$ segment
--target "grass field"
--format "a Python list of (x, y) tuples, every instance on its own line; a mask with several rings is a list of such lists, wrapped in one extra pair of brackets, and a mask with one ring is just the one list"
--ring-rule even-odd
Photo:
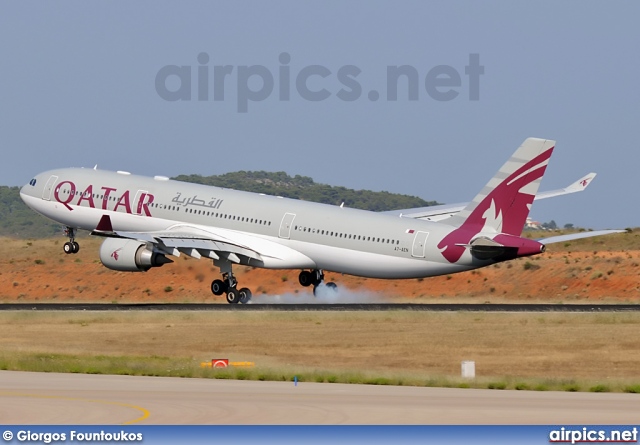
[[(537, 313), (325, 312), (275, 313), (267, 312), (160, 312), (0, 312), (0, 369), (275, 380), (291, 380), (406, 385), (450, 386), (510, 389), (640, 392), (640, 314), (628, 313)], [(552, 245), (546, 254), (456, 275), (414, 280), (369, 280), (329, 273), (328, 279), (337, 281), (346, 289), (362, 289), (367, 297), (382, 295), (390, 302), (458, 302), (633, 303), (640, 303), (640, 231), (634, 230), (627, 233)], [(4, 239), (0, 244), (0, 302), (194, 302), (221, 303), (225, 300), (212, 298), (208, 283), (220, 273), (210, 262), (182, 257), (172, 264), (140, 274), (109, 271), (101, 265), (97, 255), (100, 239), (80, 238), (82, 248), (78, 256), (60, 253), (64, 238), (39, 240)], [(268, 303), (270, 297), (282, 293), (297, 297), (306, 291), (297, 284), (297, 271), (269, 271), (238, 267), (238, 278)], [(204, 370), (199, 365), (214, 358), (256, 362), (255, 369)], [(459, 377), (462, 360), (475, 360), (477, 379), (467, 380)], [(527, 233), (534, 239), (543, 234)]]
[[(0, 312), (0, 369), (43, 371), (276, 380), (292, 380), (295, 376), (304, 381), (543, 390), (640, 392), (640, 342), (640, 313), (583, 314), (569, 313), (535, 313), (531, 314), (493, 313), (361, 312), (235, 313), (163, 312), (158, 313), (50, 312)], [(255, 368), (218, 370), (202, 369), (199, 364), (213, 358), (255, 362)], [(462, 360), (475, 360), (477, 379), (470, 380), (459, 377)]]

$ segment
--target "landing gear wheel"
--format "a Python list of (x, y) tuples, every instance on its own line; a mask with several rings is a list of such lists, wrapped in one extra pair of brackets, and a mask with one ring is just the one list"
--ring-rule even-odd
[(247, 303), (251, 300), (252, 296), (250, 289), (246, 288), (241, 288), (239, 292), (239, 302), (243, 304)]
[(217, 279), (212, 282), (211, 286), (211, 290), (213, 294), (217, 296), (222, 295), (226, 291), (228, 287), (224, 281)]
[(74, 253), (74, 244), (71, 242), (66, 242), (63, 247), (63, 249), (66, 254), (70, 254)]
[(337, 291), (337, 287), (336, 283), (332, 282), (327, 282), (326, 285), (327, 288), (335, 292)]
[(77, 231), (78, 230), (72, 227), (66, 226), (64, 229), (64, 235), (68, 237), (69, 241), (64, 244), (63, 249), (66, 254), (74, 254), (78, 252), (80, 248), (78, 243), (75, 240), (75, 236)]
[(214, 260), (214, 265), (218, 266), (222, 274), (222, 280), (216, 279), (211, 284), (211, 290), (214, 295), (220, 295), (226, 292), (226, 299), (229, 304), (247, 303), (251, 297), (251, 291), (246, 288), (237, 289), (237, 281), (232, 272), (232, 265), (230, 261), (221, 259), (219, 260)]
[(304, 270), (300, 272), (299, 277), (299, 282), (303, 287), (313, 286), (313, 294), (316, 295), (316, 288), (323, 283), (324, 279), (324, 274), (322, 270), (318, 269), (313, 269), (315, 270), (309, 271)]
[(227, 302), (231, 304), (235, 304), (239, 303), (240, 299), (240, 295), (237, 289), (235, 288), (230, 288), (227, 290), (227, 294), (226, 296)]
[(314, 280), (314, 278), (311, 272), (307, 271), (301, 271), (299, 275), (299, 282), (302, 286), (307, 287), (313, 284)]

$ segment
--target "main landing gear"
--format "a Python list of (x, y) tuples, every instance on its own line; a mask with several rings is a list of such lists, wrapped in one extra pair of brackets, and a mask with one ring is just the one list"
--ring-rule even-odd
[(226, 292), (226, 298), (228, 303), (233, 304), (241, 303), (246, 304), (251, 299), (252, 295), (250, 289), (246, 288), (237, 289), (237, 281), (233, 275), (227, 274), (223, 274), (223, 280), (215, 279), (211, 285), (211, 290), (213, 294), (219, 296)]
[[(319, 286), (323, 283), (324, 279), (324, 275), (323, 271), (318, 269), (313, 270), (309, 271), (304, 270), (300, 272), (299, 277), (299, 282), (303, 287), (307, 287), (313, 285), (313, 294), (317, 296), (317, 290)], [(337, 285), (333, 282), (329, 282), (325, 284), (327, 288), (334, 291), (337, 289)]]
[[(232, 262), (225, 260), (214, 260), (214, 265), (219, 266), (223, 280), (217, 279), (211, 283), (211, 290), (214, 295), (219, 296), (226, 293), (227, 302), (231, 304), (248, 303), (252, 297), (252, 293), (250, 289), (246, 288), (237, 289), (237, 281), (232, 272)], [(309, 271), (304, 269), (299, 275), (299, 282), (303, 287), (313, 286), (313, 293), (317, 296), (318, 289), (324, 281), (324, 274), (322, 270), (316, 269)], [(327, 290), (336, 291), (338, 286), (333, 282), (324, 283)]]
[(226, 298), (228, 303), (233, 304), (241, 303), (246, 304), (251, 300), (252, 294), (251, 289), (245, 288), (237, 289), (237, 281), (232, 272), (231, 262), (227, 261), (223, 261), (219, 262), (214, 260), (214, 264), (220, 267), (223, 278), (223, 280), (215, 279), (211, 285), (211, 290), (213, 294), (219, 296), (226, 292)]
[(63, 245), (63, 249), (66, 254), (77, 254), (80, 248), (79, 244), (75, 241), (76, 229), (68, 226), (66, 226), (64, 230), (64, 234), (69, 238), (69, 242), (67, 242)]

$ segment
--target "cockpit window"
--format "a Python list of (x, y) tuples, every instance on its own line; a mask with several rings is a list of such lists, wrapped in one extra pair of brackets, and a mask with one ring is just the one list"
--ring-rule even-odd
[(34, 179), (36, 178), (32, 179), (29, 183), (31, 186), (35, 186), (36, 184), (36, 179)]

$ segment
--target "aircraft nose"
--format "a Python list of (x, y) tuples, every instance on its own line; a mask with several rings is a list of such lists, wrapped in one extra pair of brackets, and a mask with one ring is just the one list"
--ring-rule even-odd
[(20, 195), (21, 197), (26, 195), (31, 196), (33, 196), (35, 192), (35, 188), (37, 181), (35, 178), (31, 179), (28, 183), (21, 187), (20, 191)]

